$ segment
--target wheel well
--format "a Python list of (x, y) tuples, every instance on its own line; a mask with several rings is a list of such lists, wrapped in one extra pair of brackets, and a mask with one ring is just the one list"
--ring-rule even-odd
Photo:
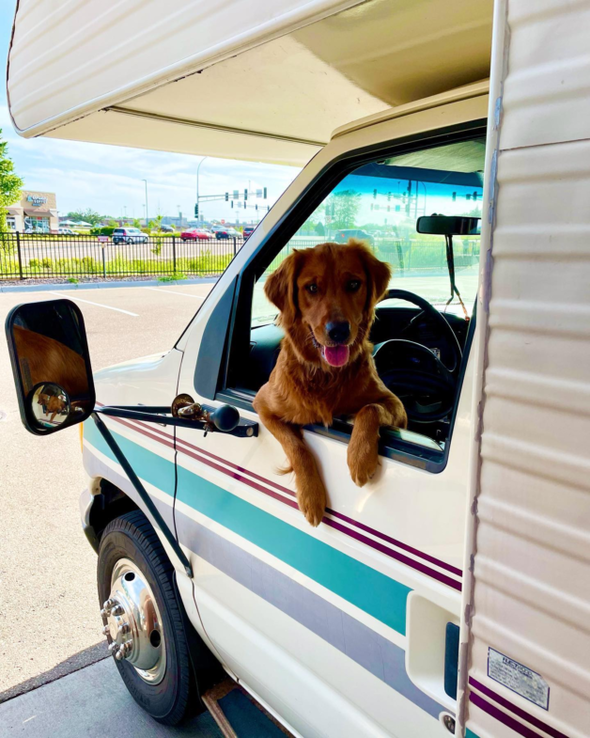
[(97, 548), (105, 528), (110, 522), (124, 514), (136, 510), (140, 508), (120, 489), (106, 479), (101, 479), (99, 483), (100, 493), (94, 496), (93, 502), (89, 517), (90, 526), (93, 530)]

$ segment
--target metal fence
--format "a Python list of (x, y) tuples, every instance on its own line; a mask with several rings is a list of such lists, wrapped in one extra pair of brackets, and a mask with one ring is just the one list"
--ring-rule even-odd
[(12, 279), (82, 277), (120, 277), (142, 275), (161, 276), (179, 274), (198, 276), (220, 275), (244, 243), (242, 238), (215, 238), (182, 240), (179, 236), (156, 235), (133, 237), (118, 241), (106, 236), (78, 235), (27, 234), (13, 232), (0, 234), (0, 279)]
[[(12, 232), (0, 234), (0, 279), (107, 277), (124, 277), (144, 275), (162, 276), (180, 274), (191, 276), (215, 276), (221, 274), (245, 242), (242, 238), (212, 238), (183, 241), (180, 236), (154, 235), (127, 238), (118, 242), (107, 236), (76, 235), (26, 234)], [(446, 270), (446, 257), (443, 237), (434, 239), (375, 238), (371, 246), (379, 258), (392, 264), (396, 273), (423, 273)], [(479, 259), (479, 239), (456, 239), (454, 247), (456, 269), (475, 265)], [(292, 248), (306, 248), (324, 240), (321, 236), (298, 236), (290, 241), (269, 266), (269, 271), (277, 267)]]

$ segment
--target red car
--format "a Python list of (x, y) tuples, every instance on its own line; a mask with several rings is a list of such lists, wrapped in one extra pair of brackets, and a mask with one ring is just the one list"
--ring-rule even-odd
[(257, 226), (244, 226), (243, 228), (242, 235), (244, 240), (245, 240), (251, 236), (254, 231), (256, 227)]
[(192, 240), (208, 240), (214, 238), (214, 234), (206, 229), (191, 229), (181, 233), (181, 238), (183, 241)]

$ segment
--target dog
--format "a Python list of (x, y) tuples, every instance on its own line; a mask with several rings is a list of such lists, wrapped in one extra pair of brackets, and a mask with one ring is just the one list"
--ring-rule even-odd
[(373, 476), (378, 466), (378, 440), (381, 426), (407, 428), (407, 416), (401, 400), (389, 390), (378, 377), (373, 360), (369, 332), (375, 318), (375, 306), (386, 292), (391, 275), (391, 267), (376, 258), (364, 242), (351, 238), (347, 244), (323, 243), (313, 248), (294, 250), (268, 278), (264, 286), (266, 296), (280, 311), (278, 322), (285, 331), (277, 361), (267, 383), (260, 388), (254, 400), (254, 407), (264, 425), (282, 445), (295, 476), (298, 506), (310, 524), (315, 527), (322, 521), (326, 503), (326, 492), (315, 459), (303, 440), (301, 426), (312, 423), (331, 424), (335, 415), (355, 416), (347, 454), (347, 461), (352, 480), (361, 488)]
[(83, 357), (59, 341), (30, 330), (18, 325), (13, 325), (13, 334), (21, 377), (25, 393), (29, 392), (36, 385), (42, 382), (51, 382), (63, 387), (70, 396), (83, 395), (87, 394), (89, 383), (85, 361)]

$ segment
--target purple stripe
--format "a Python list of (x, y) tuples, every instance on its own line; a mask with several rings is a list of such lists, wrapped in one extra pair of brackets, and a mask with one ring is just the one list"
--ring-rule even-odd
[(461, 577), (463, 571), (436, 558), (420, 551), (381, 532), (377, 531), (362, 523), (354, 520), (339, 512), (327, 508), (326, 512), (345, 521), (346, 522), (355, 526), (362, 530), (382, 539), (406, 551), (422, 558), (437, 566)]
[(511, 711), (521, 718), (531, 723), (531, 724), (547, 733), (554, 738), (568, 738), (568, 736), (532, 715), (531, 715), (521, 708), (513, 704), (474, 678), (470, 676), (469, 681), (470, 684), (488, 697), (497, 702), (503, 707)]
[[(462, 570), (404, 543), (328, 507), (326, 512), (358, 528), (429, 562), (462, 578)], [(294, 498), (296, 496), (292, 491), (254, 472), (219, 457), (204, 449), (177, 438), (177, 443), (199, 452), (240, 472), (248, 475)], [(172, 438), (172, 436), (158, 429), (157, 432), (168, 438)], [(146, 427), (142, 421), (137, 421), (141, 426)]]
[(494, 718), (513, 730), (526, 738), (543, 738), (540, 734), (532, 730), (527, 726), (519, 722), (482, 698), (478, 694), (471, 692), (469, 698), (472, 703)]
[(358, 532), (348, 529), (335, 521), (325, 517), (322, 521), (327, 525), (338, 530), (396, 560), (419, 571), (461, 592), (463, 584), (418, 562), (388, 548), (377, 542), (370, 539)]
[[(244, 472), (293, 496), (292, 492), (230, 462), (224, 460), (191, 444), (181, 441), (183, 445), (195, 450), (191, 451), (185, 448), (178, 448), (182, 453), (283, 503), (297, 510), (298, 506), (294, 499), (288, 499), (257, 483), (238, 472)], [(438, 581), (459, 591), (463, 590), (461, 582), (455, 580), (425, 565), (391, 549), (386, 546), (342, 525), (328, 517), (324, 517), (323, 522), (327, 525), (380, 552)], [(119, 418), (113, 418), (117, 421), (141, 434), (170, 446), (169, 442), (154, 435), (154, 432), (166, 438), (173, 439), (171, 435), (165, 433), (158, 429), (147, 429), (141, 421), (137, 421), (139, 425), (133, 425)], [(388, 537), (331, 510), (327, 510), (333, 515), (337, 515), (358, 526), (384, 538)], [(206, 458), (207, 455), (239, 471), (232, 471)], [(426, 554), (418, 554), (430, 560)]]

